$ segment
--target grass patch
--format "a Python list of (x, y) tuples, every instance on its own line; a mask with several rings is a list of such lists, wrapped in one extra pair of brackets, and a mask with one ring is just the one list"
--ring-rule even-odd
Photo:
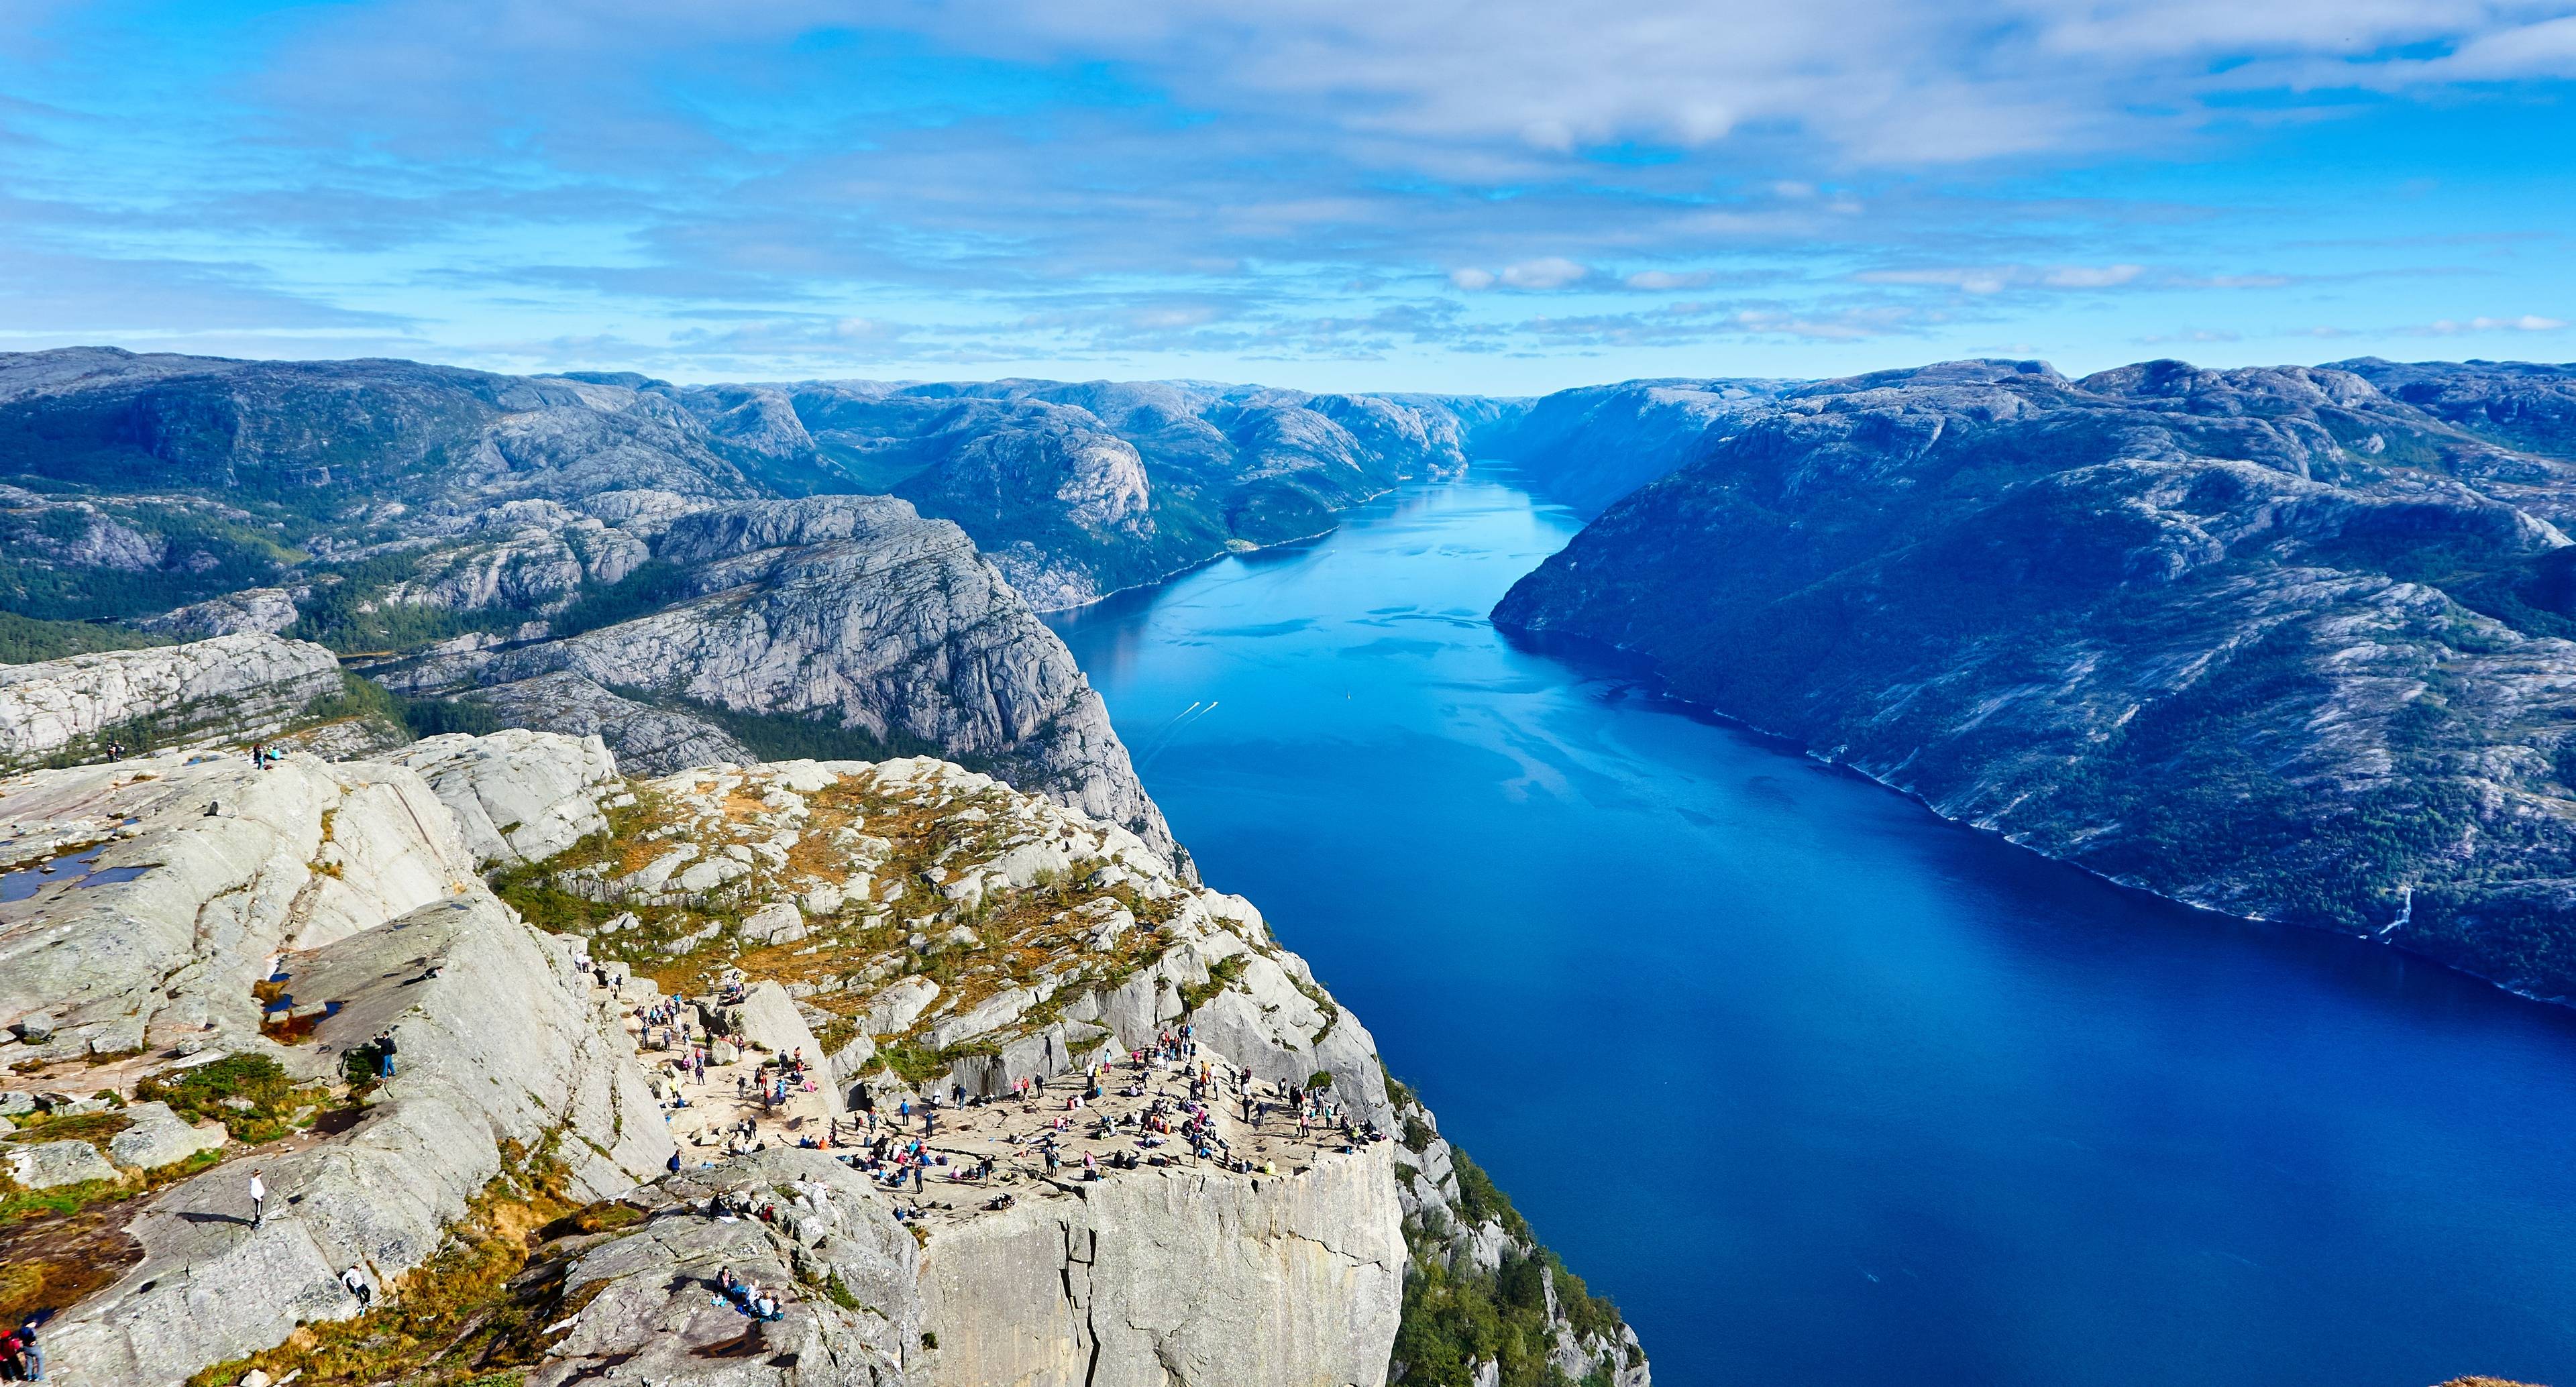
[(194, 1123), (210, 1118), (222, 1122), (235, 1141), (254, 1145), (286, 1135), (294, 1112), (307, 1105), (324, 1101), (320, 1090), (294, 1086), (277, 1062), (265, 1055), (232, 1055), (184, 1073), (175, 1079), (147, 1078), (136, 1087), (137, 1100), (164, 1102), (184, 1120)]

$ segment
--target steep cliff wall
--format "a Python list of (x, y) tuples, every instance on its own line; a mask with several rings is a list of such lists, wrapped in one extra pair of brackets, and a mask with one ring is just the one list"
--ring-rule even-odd
[(1384, 1382), (1401, 1304), (1405, 1257), (1388, 1148), (1382, 1143), (1287, 1175), (1149, 1169), (1053, 1192), (931, 1236), (921, 1258), (922, 1324), (936, 1339), (915, 1380), (938, 1387), (1007, 1383), (1029, 1387), (1163, 1387), (1172, 1382), (1267, 1387), (1377, 1387)]
[(166, 742), (211, 733), (246, 739), (279, 729), (315, 700), (341, 688), (336, 657), (319, 645), (248, 632), (175, 646), (99, 652), (30, 664), (0, 666), (0, 769), (31, 763), (55, 754), (83, 752), (112, 737), (150, 735)]
[(828, 497), (705, 508), (676, 518), (654, 539), (654, 558), (673, 572), (670, 605), (644, 616), (562, 638), (438, 655), (385, 677), (412, 695), (467, 694), (536, 727), (603, 736), (633, 770), (659, 771), (712, 761), (711, 750), (825, 740), (835, 730), (855, 755), (930, 748), (986, 766), (1012, 783), (1131, 827), (1164, 853), (1172, 848), (1168, 829), (1138, 781), (1101, 703), (1060, 642), (952, 524), (923, 520), (904, 502), (884, 498)]

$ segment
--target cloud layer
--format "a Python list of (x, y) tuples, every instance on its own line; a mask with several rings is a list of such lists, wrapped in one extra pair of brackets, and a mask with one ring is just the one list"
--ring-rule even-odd
[(506, 365), (620, 365), (683, 375), (961, 373), (991, 367), (1490, 388), (1687, 369), (1789, 372), (1969, 351), (2113, 354), (2153, 340), (2288, 347), (2324, 320), (2361, 335), (2429, 331), (2538, 344), (2576, 312), (2565, 268), (2570, 191), (2536, 150), (2563, 147), (2576, 62), (2576, 5), (2419, 0), (1921, 5), (1831, 0), (1786, 7), (1643, 0), (1608, 9), (1533, 3), (1103, 0), (705, 5), (694, 0), (386, 0), (329, 7), (133, 0), (111, 5), (21, 4), (0, 15), (0, 234), (24, 251), (0, 267), (0, 347), (85, 339), (270, 352), (380, 350)]

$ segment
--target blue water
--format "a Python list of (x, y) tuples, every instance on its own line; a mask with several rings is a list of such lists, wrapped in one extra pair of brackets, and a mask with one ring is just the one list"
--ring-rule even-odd
[(1657, 699), (1619, 674), (1513, 648), (1484, 619), (1498, 596), (1578, 527), (1508, 483), (1508, 474), (1386, 497), (1319, 542), (1233, 559), (1058, 620), (1180, 836), (1215, 886), (1249, 895), (1375, 1033), (1385, 1054), (1580, 1273), (1627, 1311), (1665, 1384), (2417, 1387), (2468, 1371), (2566, 1383), (2576, 1366), (2576, 1019), (2368, 943), (2222, 920), (2139, 898), (1933, 818), (1912, 802)]

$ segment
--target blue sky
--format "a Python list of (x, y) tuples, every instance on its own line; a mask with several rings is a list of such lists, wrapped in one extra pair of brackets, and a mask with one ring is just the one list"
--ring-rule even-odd
[(0, 7), (0, 351), (76, 343), (276, 357), (396, 355), (505, 369), (636, 369), (676, 379), (1184, 376), (1303, 386), (1520, 393), (1643, 375), (1825, 375), (1963, 355), (2040, 356), (2074, 372), (2165, 354), (2216, 365), (2387, 356), (2576, 359), (2576, 4), (2443, 0), (2008, 0), (1972, 6), (1809, 0), (1794, 4), (1128, 0), (713, 4), (698, 0), (9, 1)]

